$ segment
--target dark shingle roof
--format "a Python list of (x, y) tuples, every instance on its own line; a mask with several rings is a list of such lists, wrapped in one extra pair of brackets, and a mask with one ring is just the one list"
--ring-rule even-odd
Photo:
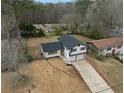
[(73, 37), (68, 35), (65, 35), (61, 36), (59, 39), (58, 37), (59, 42), (61, 42), (63, 46), (69, 49), (70, 49), (78, 45), (82, 45), (82, 42), (81, 42)]
[(52, 43), (47, 43), (41, 44), (42, 46), (43, 52), (50, 52), (59, 50), (63, 49), (62, 45), (58, 42), (50, 42)]

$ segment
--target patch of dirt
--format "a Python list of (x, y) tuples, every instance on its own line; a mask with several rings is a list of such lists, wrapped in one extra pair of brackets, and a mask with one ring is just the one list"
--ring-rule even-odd
[(30, 85), (20, 87), (16, 88), (12, 88), (12, 82), (11, 82), (13, 79), (14, 73), (9, 72), (7, 73), (2, 73), (2, 93), (29, 93), (29, 88), (31, 88), (31, 93), (91, 93), (87, 86), (76, 70), (71, 66), (67, 66), (63, 61), (61, 58), (52, 58), (47, 60), (56, 67), (69, 73), (75, 76), (75, 78), (71, 77), (67, 74), (54, 68), (48, 64), (46, 60), (41, 60), (33, 61), (33, 62), (29, 64), (30, 70), (31, 71), (27, 72), (28, 69), (24, 67), (21, 67), (21, 72), (25, 72), (25, 74), (28, 73), (28, 76), (30, 76), (32, 80), (30, 84)]

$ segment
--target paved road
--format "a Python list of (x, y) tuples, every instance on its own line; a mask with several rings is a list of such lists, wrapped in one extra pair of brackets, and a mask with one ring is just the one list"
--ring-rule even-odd
[(83, 61), (73, 62), (72, 64), (78, 71), (79, 72), (81, 76), (84, 80), (91, 91), (93, 93), (114, 93), (114, 92), (106, 82), (96, 71), (87, 61), (85, 61), (81, 60)]

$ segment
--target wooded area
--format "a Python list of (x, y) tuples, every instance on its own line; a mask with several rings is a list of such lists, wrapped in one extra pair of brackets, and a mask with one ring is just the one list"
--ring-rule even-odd
[[(17, 30), (19, 30), (17, 26), (21, 23), (24, 22), (35, 24), (56, 24), (54, 23), (62, 24), (60, 23), (68, 24), (69, 28), (71, 28), (67, 30), (74, 30), (74, 33), (81, 32), (78, 34), (82, 34), (88, 36), (92, 38), (102, 38), (109, 37), (110, 32), (114, 29), (118, 29), (116, 30), (122, 29), (122, 10), (123, 6), (122, 4), (122, 0), (98, 0), (94, 1), (86, 0), (78, 0), (72, 3), (71, 2), (67, 3), (59, 3), (55, 4), (49, 3), (44, 4), (42, 3), (38, 3), (31, 0), (22, 0), (20, 1), (12, 0), (12, 2), (6, 0), (2, 0), (2, 20), (8, 18), (9, 23), (10, 23), (13, 27), (10, 28), (10, 30), (14, 30), (17, 28)], [(11, 31), (15, 34), (17, 34), (13, 31)], [(2, 31), (2, 33), (6, 32), (4, 31)], [(14, 22), (11, 24), (11, 23), (10, 22)], [(79, 26), (82, 25), (83, 27)], [(12, 25), (13, 24), (15, 24), (16, 25)], [(3, 34), (2, 35), (3, 38)]]

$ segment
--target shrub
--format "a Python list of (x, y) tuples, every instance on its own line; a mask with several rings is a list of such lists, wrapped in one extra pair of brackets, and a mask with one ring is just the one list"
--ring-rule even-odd
[(35, 37), (38, 37), (45, 36), (45, 34), (42, 29), (37, 29), (35, 33)]
[(80, 33), (78, 34), (86, 36), (92, 39), (102, 39), (106, 37), (105, 33), (102, 29), (101, 27), (95, 26), (91, 27), (91, 26), (87, 28), (85, 27), (80, 27)]
[(36, 30), (36, 27), (31, 23), (25, 22), (21, 22), (19, 26), (19, 27), (21, 31), (21, 36), (25, 38), (33, 37)]
[(92, 27), (92, 28), (89, 32), (88, 34), (90, 38), (95, 39), (101, 39), (105, 38), (105, 34), (103, 30), (102, 32), (102, 28), (101, 30), (100, 27)]
[(114, 55), (114, 58), (121, 62), (122, 63), (123, 63), (123, 59), (120, 59), (118, 55)]
[(61, 27), (58, 27), (54, 28), (55, 35), (61, 35), (62, 33), (62, 31), (64, 31)]
[(101, 61), (104, 60), (105, 57), (103, 55), (99, 55), (97, 54), (95, 55), (96, 59), (101, 60)]
[(112, 56), (111, 53), (108, 53), (104, 56), (108, 57)]
[(27, 61), (29, 62), (33, 61), (33, 57), (31, 55), (27, 54), (26, 57)]
[(43, 29), (38, 29), (31, 23), (25, 22), (21, 22), (19, 26), (19, 27), (21, 31), (21, 37), (25, 38), (36, 37), (45, 36), (45, 35), (42, 30)]

